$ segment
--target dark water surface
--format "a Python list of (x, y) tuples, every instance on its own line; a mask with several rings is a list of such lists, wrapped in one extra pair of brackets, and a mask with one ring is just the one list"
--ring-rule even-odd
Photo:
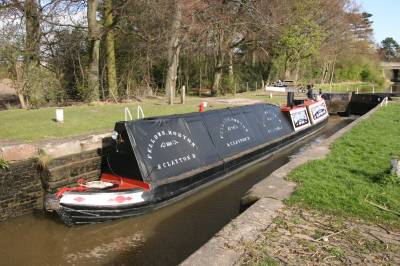
[(60, 223), (58, 219), (40, 214), (23, 216), (0, 223), (0, 265), (164, 265), (176, 265), (187, 257), (209, 239), (225, 225), (239, 214), (239, 207), (240, 199), (249, 188), (273, 171), (289, 161), (290, 156), (300, 152), (307, 143), (322, 141), (354, 120), (331, 116), (328, 124), (322, 131), (302, 142), (281, 151), (275, 155), (259, 163), (231, 175), (227, 179), (176, 203), (145, 215), (101, 224), (67, 227)]

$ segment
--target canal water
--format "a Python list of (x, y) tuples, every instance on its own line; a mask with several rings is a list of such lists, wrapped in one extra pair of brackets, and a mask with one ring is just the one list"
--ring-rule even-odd
[(65, 226), (54, 217), (41, 214), (23, 216), (0, 223), (0, 265), (164, 265), (175, 265), (182, 261), (208, 240), (226, 224), (239, 214), (240, 199), (246, 191), (273, 171), (289, 161), (290, 157), (303, 152), (305, 145), (323, 140), (354, 120), (331, 115), (327, 126), (317, 134), (259, 163), (231, 175), (225, 180), (171, 205), (141, 216), (100, 224), (69, 227)]

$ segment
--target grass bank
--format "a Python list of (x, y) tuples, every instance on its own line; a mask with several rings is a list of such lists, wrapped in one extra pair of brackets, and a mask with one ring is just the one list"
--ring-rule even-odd
[[(184, 113), (198, 111), (198, 106), (201, 100), (196, 99), (190, 99), (184, 104), (178, 104), (171, 106), (164, 103), (160, 100), (146, 100), (145, 102), (124, 104), (83, 105), (64, 107), (64, 123), (57, 123), (54, 121), (56, 108), (44, 108), (28, 110), (15, 109), (0, 112), (0, 140), (6, 140), (34, 141), (36, 140), (60, 138), (104, 131), (112, 129), (116, 121), (124, 120), (124, 108), (129, 107), (133, 117), (136, 118), (136, 111), (138, 104), (142, 107), (146, 116), (165, 115), (177, 113)], [(215, 105), (210, 108), (218, 108), (225, 107), (224, 105)]]
[[(200, 102), (210, 100), (208, 110), (233, 106), (226, 103), (217, 103), (215, 98), (187, 97), (186, 104), (176, 104), (172, 106), (165, 103), (165, 99), (147, 99), (141, 102), (118, 104), (83, 105), (64, 107), (64, 123), (57, 123), (54, 121), (56, 108), (44, 108), (28, 110), (15, 109), (11, 110), (0, 111), (0, 140), (5, 141), (34, 141), (48, 139), (62, 138), (105, 131), (113, 128), (116, 121), (124, 120), (124, 108), (129, 107), (133, 117), (136, 118), (136, 114), (137, 106), (140, 105), (143, 109), (146, 117), (183, 113), (194, 112), (198, 111)], [(286, 98), (282, 97), (275, 97), (269, 100), (264, 92), (252, 92), (243, 93), (220, 98), (247, 98), (260, 100), (266, 102), (280, 103)]]
[(323, 160), (312, 161), (294, 170), (288, 178), (299, 183), (298, 189), (287, 202), (292, 205), (314, 208), (338, 215), (359, 217), (367, 220), (400, 226), (400, 180), (390, 174), (390, 159), (400, 155), (400, 104), (394, 104), (383, 108), (355, 127), (332, 145), (330, 154)]
[(358, 89), (359, 93), (385, 92), (388, 92), (386, 87), (384, 86), (378, 86), (378, 85), (367, 82), (344, 82), (340, 83), (333, 83), (331, 87), (330, 84), (316, 84), (314, 85), (316, 89), (322, 89), (323, 92), (356, 92)]

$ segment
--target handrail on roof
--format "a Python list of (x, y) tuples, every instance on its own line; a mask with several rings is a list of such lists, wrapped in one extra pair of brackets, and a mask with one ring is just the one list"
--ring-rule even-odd
[[(133, 120), (130, 110), (128, 107), (125, 107), (124, 113), (125, 115), (125, 121), (127, 121)], [(144, 118), (145, 118), (145, 117), (142, 107), (139, 105), (137, 108), (137, 119)], [(129, 120), (128, 119), (129, 117)]]
[(125, 121), (128, 121), (128, 116), (129, 118), (129, 120), (133, 120), (131, 113), (128, 107), (125, 107), (124, 111), (125, 117)]
[(142, 118), (146, 118), (145, 117), (142, 107), (139, 105), (137, 108), (137, 117), (138, 119)]
[(388, 97), (385, 97), (380, 104), (381, 108), (383, 106), (387, 106), (388, 102)]

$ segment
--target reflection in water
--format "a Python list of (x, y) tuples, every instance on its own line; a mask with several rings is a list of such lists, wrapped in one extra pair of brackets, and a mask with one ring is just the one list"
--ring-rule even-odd
[(65, 261), (72, 264), (87, 264), (86, 260), (92, 261), (96, 261), (100, 262), (104, 260), (105, 258), (109, 257), (111, 253), (118, 252), (123, 252), (128, 251), (136, 246), (140, 246), (144, 241), (144, 237), (139, 233), (128, 236), (122, 237), (117, 237), (113, 239), (109, 239), (112, 241), (107, 243), (103, 243), (92, 248), (87, 249), (73, 253), (66, 254), (64, 257)]
[(175, 265), (183, 260), (203, 244), (239, 213), (240, 199), (249, 188), (273, 171), (289, 161), (290, 156), (299, 153), (304, 145), (313, 141), (321, 141), (352, 121), (351, 119), (344, 119), (337, 117), (331, 117), (327, 126), (316, 136), (310, 138), (290, 148), (281, 151), (277, 154), (253, 166), (230, 175), (229, 178), (174, 204), (142, 216), (119, 220), (102, 224), (67, 227), (62, 224), (56, 219), (41, 214), (23, 216), (0, 223), (0, 261), (2, 265), (154, 265)]

